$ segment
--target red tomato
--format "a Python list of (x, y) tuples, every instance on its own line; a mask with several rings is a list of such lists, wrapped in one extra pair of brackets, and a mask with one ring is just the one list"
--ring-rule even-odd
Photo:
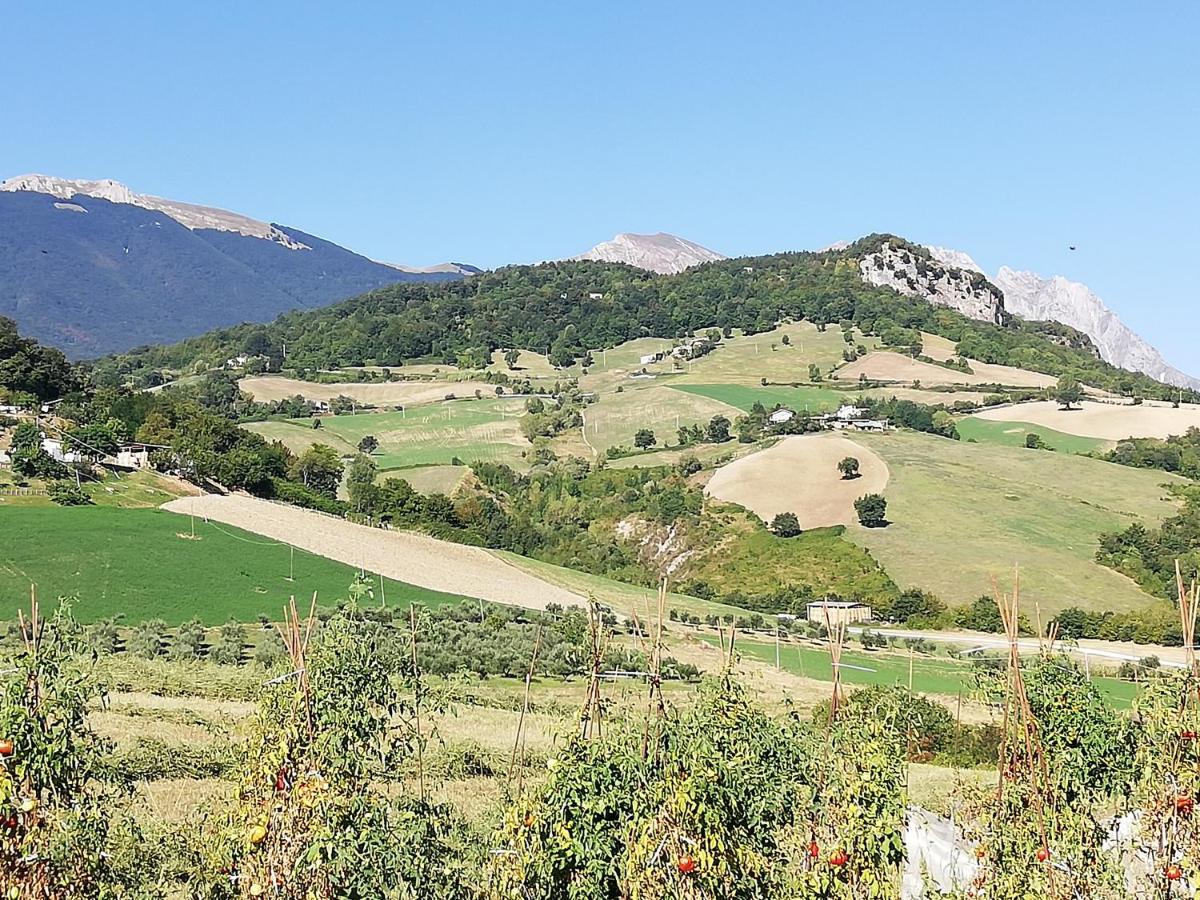
[(1166, 867), (1165, 875), (1168, 880), (1173, 881), (1180, 879), (1182, 874), (1181, 867), (1177, 864), (1172, 863)]
[(1194, 805), (1194, 800), (1188, 795), (1182, 794), (1176, 797), (1175, 804), (1177, 812), (1184, 814), (1189, 814), (1193, 811)]
[(1044, 847), (1037, 850), (1036, 856), (1039, 862), (1044, 862), (1048, 860), (1050, 854), (1048, 850)]
[(10, 739), (0, 739), (0, 756), (7, 757), (12, 755), (14, 751), (14, 742)]
[(810, 858), (818, 858), (820, 855), (820, 847), (816, 840), (812, 840), (808, 846), (808, 851)]
[(832, 854), (829, 859), (829, 864), (835, 867), (842, 867), (847, 863), (848, 857), (845, 851), (841, 849), (839, 849)]
[(682, 856), (677, 862), (677, 868), (679, 872), (686, 875), (695, 871), (696, 867), (696, 863), (693, 857), (689, 856)]

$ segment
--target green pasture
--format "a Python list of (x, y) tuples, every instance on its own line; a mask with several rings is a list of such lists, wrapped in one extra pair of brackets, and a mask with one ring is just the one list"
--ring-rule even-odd
[(1038, 434), (1049, 447), (1058, 452), (1081, 454), (1103, 451), (1112, 445), (1111, 441), (1068, 434), (1038, 425), (1022, 422), (994, 421), (971, 417), (959, 419), (956, 425), (962, 440), (1024, 448), (1026, 436), (1031, 433)]
[(634, 382), (620, 393), (607, 393), (584, 409), (586, 441), (595, 453), (601, 453), (610, 446), (632, 447), (634, 434), (643, 427), (654, 432), (660, 446), (677, 443), (677, 429), (682, 426), (707, 423), (715, 415), (724, 415), (732, 421), (739, 413), (737, 409), (723, 402), (698, 394), (677, 391), (656, 381)]
[[(841, 680), (848, 685), (865, 686), (870, 685), (909, 686), (909, 657), (905, 653), (854, 650), (847, 647), (842, 654)], [(969, 697), (975, 689), (971, 664), (949, 658), (915, 655), (912, 661), (912, 689), (918, 693)], [(790, 673), (817, 680), (831, 682), (833, 669), (828, 650), (810, 643), (789, 642), (781, 642), (779, 659), (781, 667)], [(1112, 705), (1118, 708), (1128, 708), (1137, 694), (1137, 685), (1109, 677), (1097, 677), (1092, 680)], [(738, 637), (736, 648), (744, 656), (773, 666), (776, 658), (774, 642), (743, 636)], [(714, 646), (719, 646), (719, 637), (700, 633), (700, 639)]]
[(752, 386), (733, 384), (693, 384), (671, 383), (674, 390), (708, 398), (729, 405), (743, 412), (749, 412), (756, 402), (769, 409), (781, 404), (799, 412), (829, 412), (854, 399), (851, 394), (820, 387)]
[(885, 435), (858, 435), (852, 438), (880, 455), (889, 467), (887, 528), (848, 528), (845, 537), (867, 548), (901, 588), (914, 586), (931, 591), (948, 604), (964, 604), (991, 592), (993, 576), (1005, 587), (1011, 587), (1014, 563), (1020, 565), (1023, 608), (1032, 617), (1037, 603), (1045, 616), (1072, 605), (1097, 610), (1128, 610), (1153, 602), (1132, 581), (1094, 562), (1099, 536), (1137, 522), (1152, 525), (1177, 511), (1164, 485), (1185, 481), (1162, 472), (1129, 468), (1073, 454), (1041, 452), (984, 443), (975, 444), (916, 433), (896, 433)]
[[(126, 509), (106, 507), (63, 507), (0, 509), (0, 621), (14, 617), (16, 609), (28, 602), (31, 584), (36, 585), (39, 597), (48, 602), (65, 595), (77, 598), (76, 615), (85, 623), (117, 615), (130, 624), (159, 617), (174, 626), (195, 617), (211, 625), (229, 620), (253, 621), (260, 613), (278, 619), (290, 595), (307, 604), (314, 591), (325, 605), (345, 597), (356, 569), (235, 528), (195, 519), (196, 540), (190, 538), (193, 523), (189, 517), (157, 509)], [(434, 606), (463, 599), (390, 580), (383, 587), (389, 605), (421, 603)], [(376, 584), (376, 602), (382, 596)]]
[(529, 445), (521, 433), (518, 420), (524, 411), (524, 399), (465, 400), (420, 406), (409, 410), (323, 417), (321, 429), (313, 429), (309, 419), (251, 423), (245, 426), (271, 440), (281, 440), (296, 453), (318, 442), (328, 445), (344, 455), (353, 455), (362, 437), (372, 434), (379, 442), (379, 448), (372, 456), (381, 470), (426, 465), (450, 465), (456, 456), (467, 464), (477, 461), (495, 461), (517, 466), (523, 465), (522, 453)]

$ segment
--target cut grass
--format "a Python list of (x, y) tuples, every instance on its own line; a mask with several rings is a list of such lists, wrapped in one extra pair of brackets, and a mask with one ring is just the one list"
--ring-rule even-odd
[(991, 421), (974, 417), (966, 417), (958, 421), (956, 425), (962, 440), (1024, 448), (1026, 436), (1031, 433), (1038, 434), (1049, 447), (1058, 452), (1082, 454), (1102, 451), (1113, 445), (1110, 441), (1073, 435), (1025, 422), (1007, 422)]
[[(354, 568), (300, 551), (294, 553), (294, 581), (289, 581), (290, 548), (235, 528), (196, 521), (197, 541), (177, 536), (190, 531), (188, 518), (160, 510), (89, 507), (54, 508), (0, 509), (0, 533), (5, 536), (0, 552), (0, 619), (7, 619), (28, 600), (31, 582), (45, 602), (61, 596), (77, 597), (76, 616), (85, 623), (117, 615), (132, 624), (159, 617), (174, 626), (195, 617), (212, 626), (232, 618), (252, 622), (260, 613), (276, 618), (291, 595), (307, 600), (315, 591), (323, 605), (345, 596), (356, 572)], [(385, 588), (389, 605), (406, 605), (411, 602), (438, 605), (464, 599), (388, 580)]]
[(671, 387), (676, 390), (709, 398), (736, 408), (748, 413), (756, 402), (769, 410), (781, 404), (799, 412), (825, 412), (837, 409), (841, 404), (849, 402), (853, 398), (849, 394), (825, 388), (813, 387), (761, 386), (757, 387), (733, 384), (682, 384), (672, 383)]
[(1070, 605), (1099, 611), (1135, 609), (1155, 602), (1128, 579), (1094, 562), (1100, 533), (1119, 530), (1137, 522), (1151, 525), (1177, 511), (1163, 484), (1185, 484), (1183, 479), (1160, 472), (1134, 469), (1067, 453), (1038, 452), (988, 444), (971, 444), (912, 432), (853, 438), (882, 456), (891, 471), (887, 492), (889, 527), (870, 530), (854, 524), (845, 536), (867, 548), (902, 588), (914, 586), (932, 591), (948, 604), (963, 604), (990, 592), (993, 576), (1010, 583), (1014, 562), (1021, 566), (1022, 593), (1027, 611), (1039, 603), (1044, 618)]
[(594, 453), (601, 454), (610, 446), (632, 447), (634, 434), (641, 429), (648, 429), (654, 432), (660, 445), (677, 442), (677, 429), (682, 426), (705, 425), (716, 415), (724, 415), (732, 421), (739, 413), (736, 407), (701, 395), (677, 391), (659, 382), (634, 382), (625, 387), (624, 392), (603, 394), (598, 402), (587, 406), (584, 412), (586, 438)]
[(380, 446), (372, 457), (381, 470), (423, 465), (450, 465), (456, 457), (464, 462), (493, 461), (523, 467), (522, 453), (529, 445), (522, 435), (517, 421), (524, 411), (524, 400), (513, 398), (457, 401), (416, 408), (407, 411), (324, 417), (321, 429), (313, 429), (308, 419), (253, 423), (244, 426), (270, 440), (282, 440), (294, 453), (318, 443), (329, 445), (343, 455), (355, 455), (360, 440), (367, 435), (375, 436)]
[(407, 481), (414, 490), (424, 494), (440, 493), (450, 496), (470, 471), (466, 466), (448, 466), (418, 466), (401, 469), (393, 469), (380, 472), (377, 478), (379, 482), (395, 478)]

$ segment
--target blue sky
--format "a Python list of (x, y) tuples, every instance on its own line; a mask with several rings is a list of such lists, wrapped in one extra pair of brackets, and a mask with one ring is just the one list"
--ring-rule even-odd
[(572, 255), (619, 231), (672, 231), (730, 255), (809, 248), (879, 230), (969, 251), (989, 272), (1002, 264), (1083, 280), (1180, 367), (1200, 375), (1200, 309), (1195, 268), (1200, 238), (1200, 53), (1200, 5), (1192, 3), (748, 3), (683, 2), (607, 3), (164, 3), (17, 2), (0, 11), (0, 177), (34, 171), (70, 177), (115, 178), (140, 191), (219, 206), (313, 232), (375, 258), (421, 265), (451, 259), (487, 266)]

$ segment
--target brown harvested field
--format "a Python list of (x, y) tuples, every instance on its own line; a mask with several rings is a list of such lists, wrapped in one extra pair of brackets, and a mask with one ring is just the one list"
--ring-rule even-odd
[(999, 384), (1022, 387), (1045, 387), (1057, 384), (1054, 377), (1017, 368), (969, 361), (973, 372), (969, 374), (927, 363), (891, 351), (875, 351), (836, 371), (837, 380), (841, 382), (856, 380), (865, 375), (867, 379), (903, 382), (920, 381), (923, 385), (940, 384)]
[(1055, 401), (1039, 401), (991, 409), (974, 414), (979, 418), (994, 421), (1028, 423), (1079, 436), (1111, 440), (1119, 440), (1130, 437), (1164, 438), (1182, 434), (1192, 427), (1200, 427), (1200, 406), (1184, 404), (1177, 409), (1167, 405), (1147, 402), (1137, 406), (1084, 401), (1080, 408), (1061, 410)]
[(585, 601), (578, 595), (552, 585), (514, 567), (480, 548), (457, 544), (414, 533), (387, 530), (360, 525), (309, 510), (241, 495), (209, 495), (165, 504), (165, 510), (201, 516), (277, 540), (318, 555), (427, 589), (540, 610), (550, 603), (578, 605)]
[(479, 389), (486, 397), (495, 397), (495, 386), (478, 381), (447, 382), (427, 382), (423, 381), (366, 383), (351, 382), (328, 384), (321, 384), (278, 376), (259, 376), (240, 379), (239, 387), (259, 402), (269, 402), (299, 395), (310, 401), (330, 401), (341, 394), (362, 403), (376, 406), (393, 405), (413, 406), (443, 401), (449, 393), (459, 397), (470, 397)]
[[(865, 494), (882, 491), (889, 480), (888, 468), (881, 458), (866, 447), (835, 434), (817, 434), (788, 437), (766, 450), (744, 457), (717, 470), (706, 485), (706, 495), (741, 505), (769, 523), (776, 514), (789, 511), (795, 513), (804, 529), (856, 522), (854, 501)], [(861, 475), (854, 479), (843, 479), (837, 469), (838, 462), (847, 456), (859, 459)]]

